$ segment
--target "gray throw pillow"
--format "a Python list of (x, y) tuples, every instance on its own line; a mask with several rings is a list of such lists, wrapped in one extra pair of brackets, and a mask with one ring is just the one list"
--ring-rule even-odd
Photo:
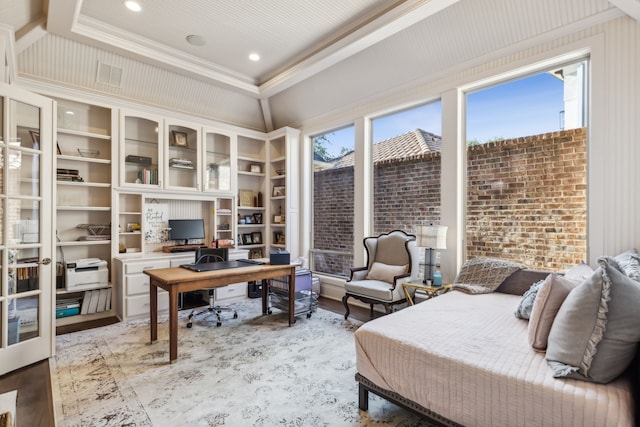
[(631, 362), (635, 354), (640, 338), (640, 285), (619, 271), (611, 259), (603, 258), (597, 260), (600, 266), (591, 277), (571, 291), (558, 311), (549, 334), (546, 359), (555, 377), (565, 377), (600, 383), (608, 383), (621, 374)]
[(518, 318), (527, 320), (531, 318), (530, 317), (532, 310), (538, 291), (544, 282), (544, 279), (531, 285), (531, 287), (524, 293), (522, 298), (514, 314)]
[(632, 249), (615, 256), (614, 259), (620, 268), (622, 272), (632, 279), (636, 281), (640, 281), (640, 259), (636, 249)]

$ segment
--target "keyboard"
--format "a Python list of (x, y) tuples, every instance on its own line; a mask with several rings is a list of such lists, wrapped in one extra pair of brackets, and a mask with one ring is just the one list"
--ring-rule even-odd
[(265, 263), (262, 261), (247, 259), (240, 259), (237, 261), (244, 263), (252, 264), (257, 265), (262, 265)]
[(191, 246), (188, 246), (184, 247), (174, 247), (170, 249), (171, 254), (172, 253), (189, 252), (193, 252), (200, 248), (206, 248), (206, 246), (196, 247)]

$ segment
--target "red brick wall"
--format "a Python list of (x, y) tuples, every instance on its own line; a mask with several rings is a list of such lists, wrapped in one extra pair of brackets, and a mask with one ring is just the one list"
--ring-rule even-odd
[(467, 258), (473, 258), (482, 256), (513, 260), (525, 263), (529, 267), (543, 269), (562, 269), (586, 259), (586, 128), (576, 129), (514, 139), (474, 146), (468, 149)]
[[(548, 269), (561, 269), (586, 259), (586, 129), (577, 129), (471, 146), (468, 150), (467, 258), (486, 256), (522, 262), (531, 268)], [(374, 234), (400, 229), (415, 234), (419, 224), (440, 223), (440, 153), (429, 153), (415, 158), (382, 162), (374, 165)], [(314, 180), (314, 247), (320, 249), (351, 251), (353, 243), (353, 167), (316, 172)], [(314, 270), (348, 276), (348, 268), (352, 266), (352, 256), (314, 255)]]

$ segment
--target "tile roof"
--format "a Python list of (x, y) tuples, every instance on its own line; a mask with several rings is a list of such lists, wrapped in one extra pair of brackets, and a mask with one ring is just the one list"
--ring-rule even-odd
[[(441, 137), (421, 129), (417, 129), (401, 135), (381, 141), (373, 145), (373, 162), (374, 164), (386, 161), (418, 156), (426, 153), (440, 151), (441, 149)], [(353, 166), (354, 162), (354, 152), (352, 151), (333, 161), (332, 168), (339, 168)]]

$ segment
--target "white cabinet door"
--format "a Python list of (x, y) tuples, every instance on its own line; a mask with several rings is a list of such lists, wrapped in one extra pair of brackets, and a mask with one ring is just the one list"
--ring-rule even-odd
[(53, 100), (11, 86), (0, 84), (0, 268), (1, 281), (0, 296), (0, 375), (47, 358), (54, 354), (55, 324), (53, 313), (52, 293), (55, 288), (55, 277), (51, 261), (52, 234), (51, 229), (51, 170), (53, 150)]

